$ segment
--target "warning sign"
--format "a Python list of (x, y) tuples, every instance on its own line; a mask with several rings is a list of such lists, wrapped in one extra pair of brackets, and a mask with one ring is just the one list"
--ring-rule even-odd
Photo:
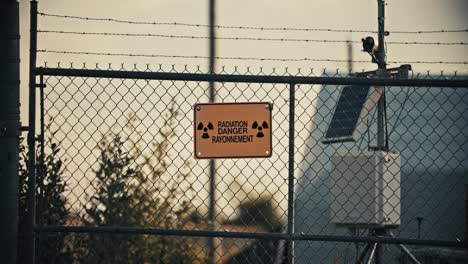
[(272, 140), (271, 119), (272, 103), (224, 103), (196, 104), (194, 107), (194, 119), (195, 157), (200, 158), (236, 158), (269, 157), (272, 155)]

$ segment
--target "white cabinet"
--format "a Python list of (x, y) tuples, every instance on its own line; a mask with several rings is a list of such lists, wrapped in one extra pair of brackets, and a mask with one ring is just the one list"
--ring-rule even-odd
[(400, 153), (392, 152), (374, 151), (376, 152), (342, 153), (336, 153), (332, 158), (331, 183), (332, 181), (331, 196), (331, 209), (330, 222), (336, 224), (345, 225), (366, 226), (364, 227), (375, 226), (398, 226), (400, 222)]

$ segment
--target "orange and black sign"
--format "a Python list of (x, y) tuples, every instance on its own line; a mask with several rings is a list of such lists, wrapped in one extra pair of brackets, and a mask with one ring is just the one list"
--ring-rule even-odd
[(210, 104), (196, 104), (194, 107), (194, 120), (195, 154), (196, 158), (245, 158), (262, 157), (264, 158), (272, 156), (272, 136), (271, 119), (272, 103), (212, 103)]

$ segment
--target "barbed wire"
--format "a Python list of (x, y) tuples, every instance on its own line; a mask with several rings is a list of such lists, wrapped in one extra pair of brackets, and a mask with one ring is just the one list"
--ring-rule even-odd
[[(95, 52), (81, 51), (72, 51), (50, 50), (37, 50), (37, 52), (46, 53), (66, 54), (79, 55), (89, 55), (112, 56), (137, 57), (162, 58), (173, 58), (196, 59), (209, 59), (209, 56), (187, 55), (178, 55), (156, 54), (143, 54), (121, 53)], [(305, 61), (330, 62), (341, 62), (345, 63), (352, 62), (365, 63), (369, 63), (370, 61), (349, 60), (329, 59), (302, 58), (276, 58), (246, 57), (224, 56), (216, 56), (215, 59), (228, 60), (245, 60), (268, 61), (296, 62)]]
[(430, 42), (412, 41), (388, 41), (387, 44), (394, 45), (440, 45), (445, 46), (462, 45), (460, 46), (468, 45), (468, 43), (466, 42), (461, 41), (459, 42)]
[[(63, 34), (80, 35), (109, 36), (138, 37), (158, 37), (162, 38), (185, 39), (208, 39), (211, 37), (205, 36), (183, 35), (154, 34), (152, 33), (128, 33), (106, 32), (83, 32), (73, 31), (51, 30), (37, 30), (38, 33)], [(252, 37), (216, 37), (213, 39), (219, 40), (252, 41), (264, 41), (287, 42), (321, 43), (346, 43), (361, 44), (361, 41), (345, 40), (316, 39), (309, 39), (287, 38), (274, 38)], [(409, 41), (390, 41), (386, 44), (403, 45), (468, 45), (468, 43), (464, 42), (431, 42)]]
[(426, 61), (421, 60), (417, 61), (387, 61), (388, 64), (444, 64), (461, 65), (468, 65), (468, 61)]
[[(109, 22), (129, 24), (142, 25), (172, 26), (176, 26), (209, 28), (210, 25), (193, 23), (173, 22), (161, 22), (139, 21), (126, 20), (111, 18), (100, 18), (79, 16), (67, 15), (62, 15), (39, 12), (38, 14), (42, 16), (69, 19), (92, 21)], [(222, 25), (215, 25), (214, 27), (218, 29), (229, 29), (246, 30), (269, 31), (294, 31), (317, 32), (329, 32), (352, 33), (379, 33), (374, 30), (348, 29), (317, 28), (305, 28), (283, 27), (257, 26), (244, 26)], [(424, 34), (447, 33), (461, 33), (468, 32), (468, 29), (441, 29), (439, 30), (417, 30), (413, 31), (405, 30), (388, 31), (391, 33), (396, 34)]]
[[(135, 57), (158, 58), (173, 58), (196, 59), (209, 59), (209, 56), (187, 55), (179, 55), (157, 54), (143, 54), (121, 53), (98, 52), (80, 51), (73, 51), (51, 50), (41, 49), (36, 52), (45, 53), (65, 54), (72, 55), (86, 55), (109, 56)], [(311, 61), (316, 62), (326, 62), (347, 63), (351, 62), (358, 63), (371, 63), (371, 61), (361, 60), (353, 60), (331, 59), (309, 58), (276, 58), (246, 57), (224, 56), (216, 56), (215, 59), (224, 60), (239, 60), (262, 61), (270, 61), (293, 62)], [(445, 64), (468, 65), (468, 61), (388, 61), (388, 63), (393, 64)]]
[[(163, 38), (186, 39), (209, 39), (209, 36), (180, 35), (161, 34), (143, 33), (126, 33), (104, 32), (85, 32), (69, 31), (47, 30), (37, 30), (38, 33), (67, 34), (78, 35), (86, 35), (109, 36), (139, 37), (158, 37)], [(251, 37), (215, 37), (216, 40), (232, 40), (255, 41), (267, 41), (290, 42), (295, 42), (328, 43), (361, 43), (361, 41), (336, 40), (322, 39), (307, 39), (285, 38), (273, 38)]]

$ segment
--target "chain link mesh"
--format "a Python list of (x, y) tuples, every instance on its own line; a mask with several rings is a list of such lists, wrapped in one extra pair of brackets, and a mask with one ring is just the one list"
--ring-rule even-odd
[[(209, 194), (208, 161), (194, 159), (193, 128), (193, 104), (208, 102), (208, 83), (191, 81), (171, 81), (45, 76), (44, 105), (48, 135), (45, 140), (59, 144), (64, 168), (63, 175), (66, 186), (63, 196), (66, 200), (67, 219), (59, 224), (81, 226), (116, 226), (195, 230), (207, 230), (211, 224), (208, 218)], [(464, 186), (467, 182), (468, 138), (466, 134), (468, 123), (468, 92), (465, 88), (386, 87), (388, 148), (399, 153), (401, 162), (400, 176), (393, 172), (380, 184), (391, 189), (391, 196), (401, 196), (401, 204), (388, 204), (390, 200), (382, 203), (399, 216), (402, 223), (391, 231), (398, 238), (451, 241), (463, 238), (464, 208)], [(333, 157), (337, 154), (367, 153), (376, 143), (376, 110), (370, 110), (364, 129), (355, 142), (322, 144), (342, 87), (297, 84), (295, 110), (295, 201), (295, 233), (319, 235), (339, 235), (368, 236), (369, 227), (360, 225), (336, 225), (330, 221), (341, 209), (351, 216), (359, 208), (333, 208), (331, 204), (340, 199), (337, 195), (362, 203), (373, 190), (367, 182), (357, 182), (356, 192), (349, 191), (359, 178), (342, 178), (340, 183), (331, 178)], [(270, 102), (274, 105), (272, 116), (273, 156), (267, 159), (216, 159), (216, 213), (215, 230), (252, 233), (267, 232), (281, 233), (286, 231), (288, 206), (289, 84), (216, 83), (216, 102)], [(86, 262), (119, 263), (131, 262), (204, 263), (208, 252), (207, 238), (139, 235), (93, 234), (69, 234), (65, 239), (73, 250), (72, 258)], [(280, 263), (287, 254), (286, 241), (216, 238), (216, 258), (222, 263)], [(353, 263), (366, 243), (311, 241), (296, 241), (294, 255), (297, 263)], [(218, 73), (257, 75), (346, 77), (346, 74), (325, 71), (276, 69), (223, 68)], [(182, 73), (202, 73), (201, 68), (180, 67), (139, 68), (135, 65), (131, 70)], [(387, 246), (384, 255), (396, 263), (407, 263), (403, 255)], [(409, 77), (424, 79), (464, 79), (458, 76), (432, 75), (428, 74)], [(421, 259), (430, 255), (425, 247), (415, 248)], [(96, 64), (97, 70), (125, 70), (124, 66), (99, 68)], [(399, 176), (401, 185), (395, 186), (389, 182)], [(358, 164), (358, 171), (369, 164)], [(342, 173), (352, 169), (350, 163)]]

